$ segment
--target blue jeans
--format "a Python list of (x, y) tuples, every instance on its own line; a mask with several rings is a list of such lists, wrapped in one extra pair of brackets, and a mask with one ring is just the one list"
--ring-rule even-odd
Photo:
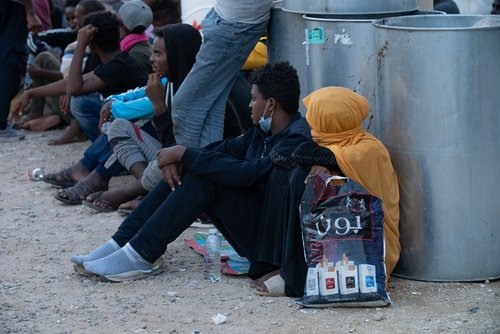
[(93, 143), (101, 133), (98, 126), (100, 115), (100, 111), (103, 103), (100, 96), (100, 93), (94, 92), (86, 95), (74, 96), (71, 99), (70, 109), (72, 114), (77, 121), (81, 129)]
[(96, 140), (85, 150), (83, 158), (79, 161), (86, 167), (87, 170), (92, 171), (95, 169), (98, 174), (104, 179), (109, 181), (111, 177), (120, 175), (124, 170), (123, 166), (117, 161), (116, 161), (106, 168), (105, 165), (106, 163), (113, 153), (113, 151), (108, 142), (108, 137), (102, 134), (96, 138)]
[(176, 143), (192, 147), (202, 147), (212, 142), (221, 140), (223, 136), (225, 105), (231, 88), (240, 69), (253, 49), (258, 40), (267, 28), (267, 21), (256, 24), (248, 24), (225, 21), (212, 9), (207, 15), (202, 23), (203, 29), (203, 43), (196, 57), (196, 63), (174, 96), (172, 112), (173, 130)]

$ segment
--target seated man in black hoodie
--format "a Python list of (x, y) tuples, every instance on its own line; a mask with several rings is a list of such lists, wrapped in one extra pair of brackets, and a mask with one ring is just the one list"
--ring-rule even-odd
[[(218, 229), (242, 257), (247, 257), (252, 264), (254, 260), (265, 191), (270, 172), (274, 167), (270, 156), (273, 150), (289, 150), (310, 139), (310, 128), (298, 112), (300, 89), (296, 70), (287, 63), (265, 65), (251, 75), (252, 89), (252, 99), (250, 105), (254, 127), (241, 136), (212, 144), (200, 150), (178, 145), (160, 150), (158, 154), (158, 164), (164, 175), (164, 181), (157, 185), (121, 225), (111, 239), (86, 256), (75, 256), (71, 259), (78, 273), (99, 275), (114, 281), (137, 279), (158, 273), (164, 268), (163, 256), (168, 244), (175, 240), (203, 212), (208, 214)], [(274, 198), (277, 207), (283, 204), (283, 198)], [(256, 276), (266, 274), (260, 271)]]

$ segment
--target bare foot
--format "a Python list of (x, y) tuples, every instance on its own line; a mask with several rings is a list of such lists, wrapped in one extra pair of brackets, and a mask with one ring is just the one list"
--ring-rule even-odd
[(72, 119), (70, 124), (63, 132), (58, 138), (50, 140), (48, 143), (50, 145), (60, 145), (75, 142), (83, 141), (87, 140), (87, 139), (86, 135), (82, 132), (76, 120)]
[(19, 128), (26, 129), (24, 130), (39, 131), (45, 131), (55, 127), (61, 123), (61, 119), (59, 115), (50, 115), (48, 116), (44, 116), (34, 119), (32, 119), (23, 123), (19, 125)]
[(131, 211), (138, 207), (144, 197), (142, 196), (138, 196), (132, 200), (124, 203), (118, 207), (118, 210), (127, 211)]
[[(132, 185), (99, 193), (87, 196), (86, 201), (90, 203), (95, 207), (107, 210), (115, 210), (119, 208), (122, 203), (130, 203), (131, 200), (135, 200), (138, 196), (143, 195), (147, 192), (143, 189), (139, 182)], [(98, 209), (95, 210), (99, 211)]]

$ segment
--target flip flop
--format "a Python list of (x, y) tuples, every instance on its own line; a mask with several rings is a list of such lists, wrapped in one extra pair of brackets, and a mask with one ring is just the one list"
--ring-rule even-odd
[(259, 278), (256, 279), (251, 281), (250, 286), (250, 287), (255, 289), (256, 288), (265, 281), (270, 278), (280, 273), (281, 269), (276, 269), (278, 270), (275, 270), (265, 274)]
[(88, 186), (88, 184), (83, 181), (80, 181), (72, 187), (61, 190), (67, 195), (67, 198), (61, 196), (59, 192), (55, 192), (54, 198), (58, 200), (67, 204), (74, 205), (81, 204), (82, 202), (87, 196), (96, 193), (93, 189)]
[(117, 212), (120, 214), (124, 216), (126, 216), (130, 215), (133, 210), (134, 209), (128, 208), (119, 208), (118, 207)]
[(276, 275), (266, 280), (259, 285), (255, 291), (257, 295), (269, 297), (285, 297), (285, 283), (283, 279), (280, 275)]
[[(87, 207), (96, 211), (99, 213), (112, 212), (117, 210), (118, 208), (119, 207), (108, 201), (101, 198), (104, 192), (105, 191), (101, 191), (92, 195), (94, 195), (94, 197), (93, 201), (82, 200), (82, 204)], [(105, 207), (100, 206), (95, 203), (99, 201), (105, 204)]]

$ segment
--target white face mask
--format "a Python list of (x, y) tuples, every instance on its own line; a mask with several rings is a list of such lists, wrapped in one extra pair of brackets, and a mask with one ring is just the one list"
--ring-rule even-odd
[(262, 116), (261, 117), (258, 123), (259, 123), (260, 129), (266, 134), (268, 134), (270, 132), (272, 123), (272, 117), (274, 110), (272, 111), (270, 117), (266, 118), (264, 118), (264, 116), (266, 113), (270, 100), (267, 101), (266, 106)]

